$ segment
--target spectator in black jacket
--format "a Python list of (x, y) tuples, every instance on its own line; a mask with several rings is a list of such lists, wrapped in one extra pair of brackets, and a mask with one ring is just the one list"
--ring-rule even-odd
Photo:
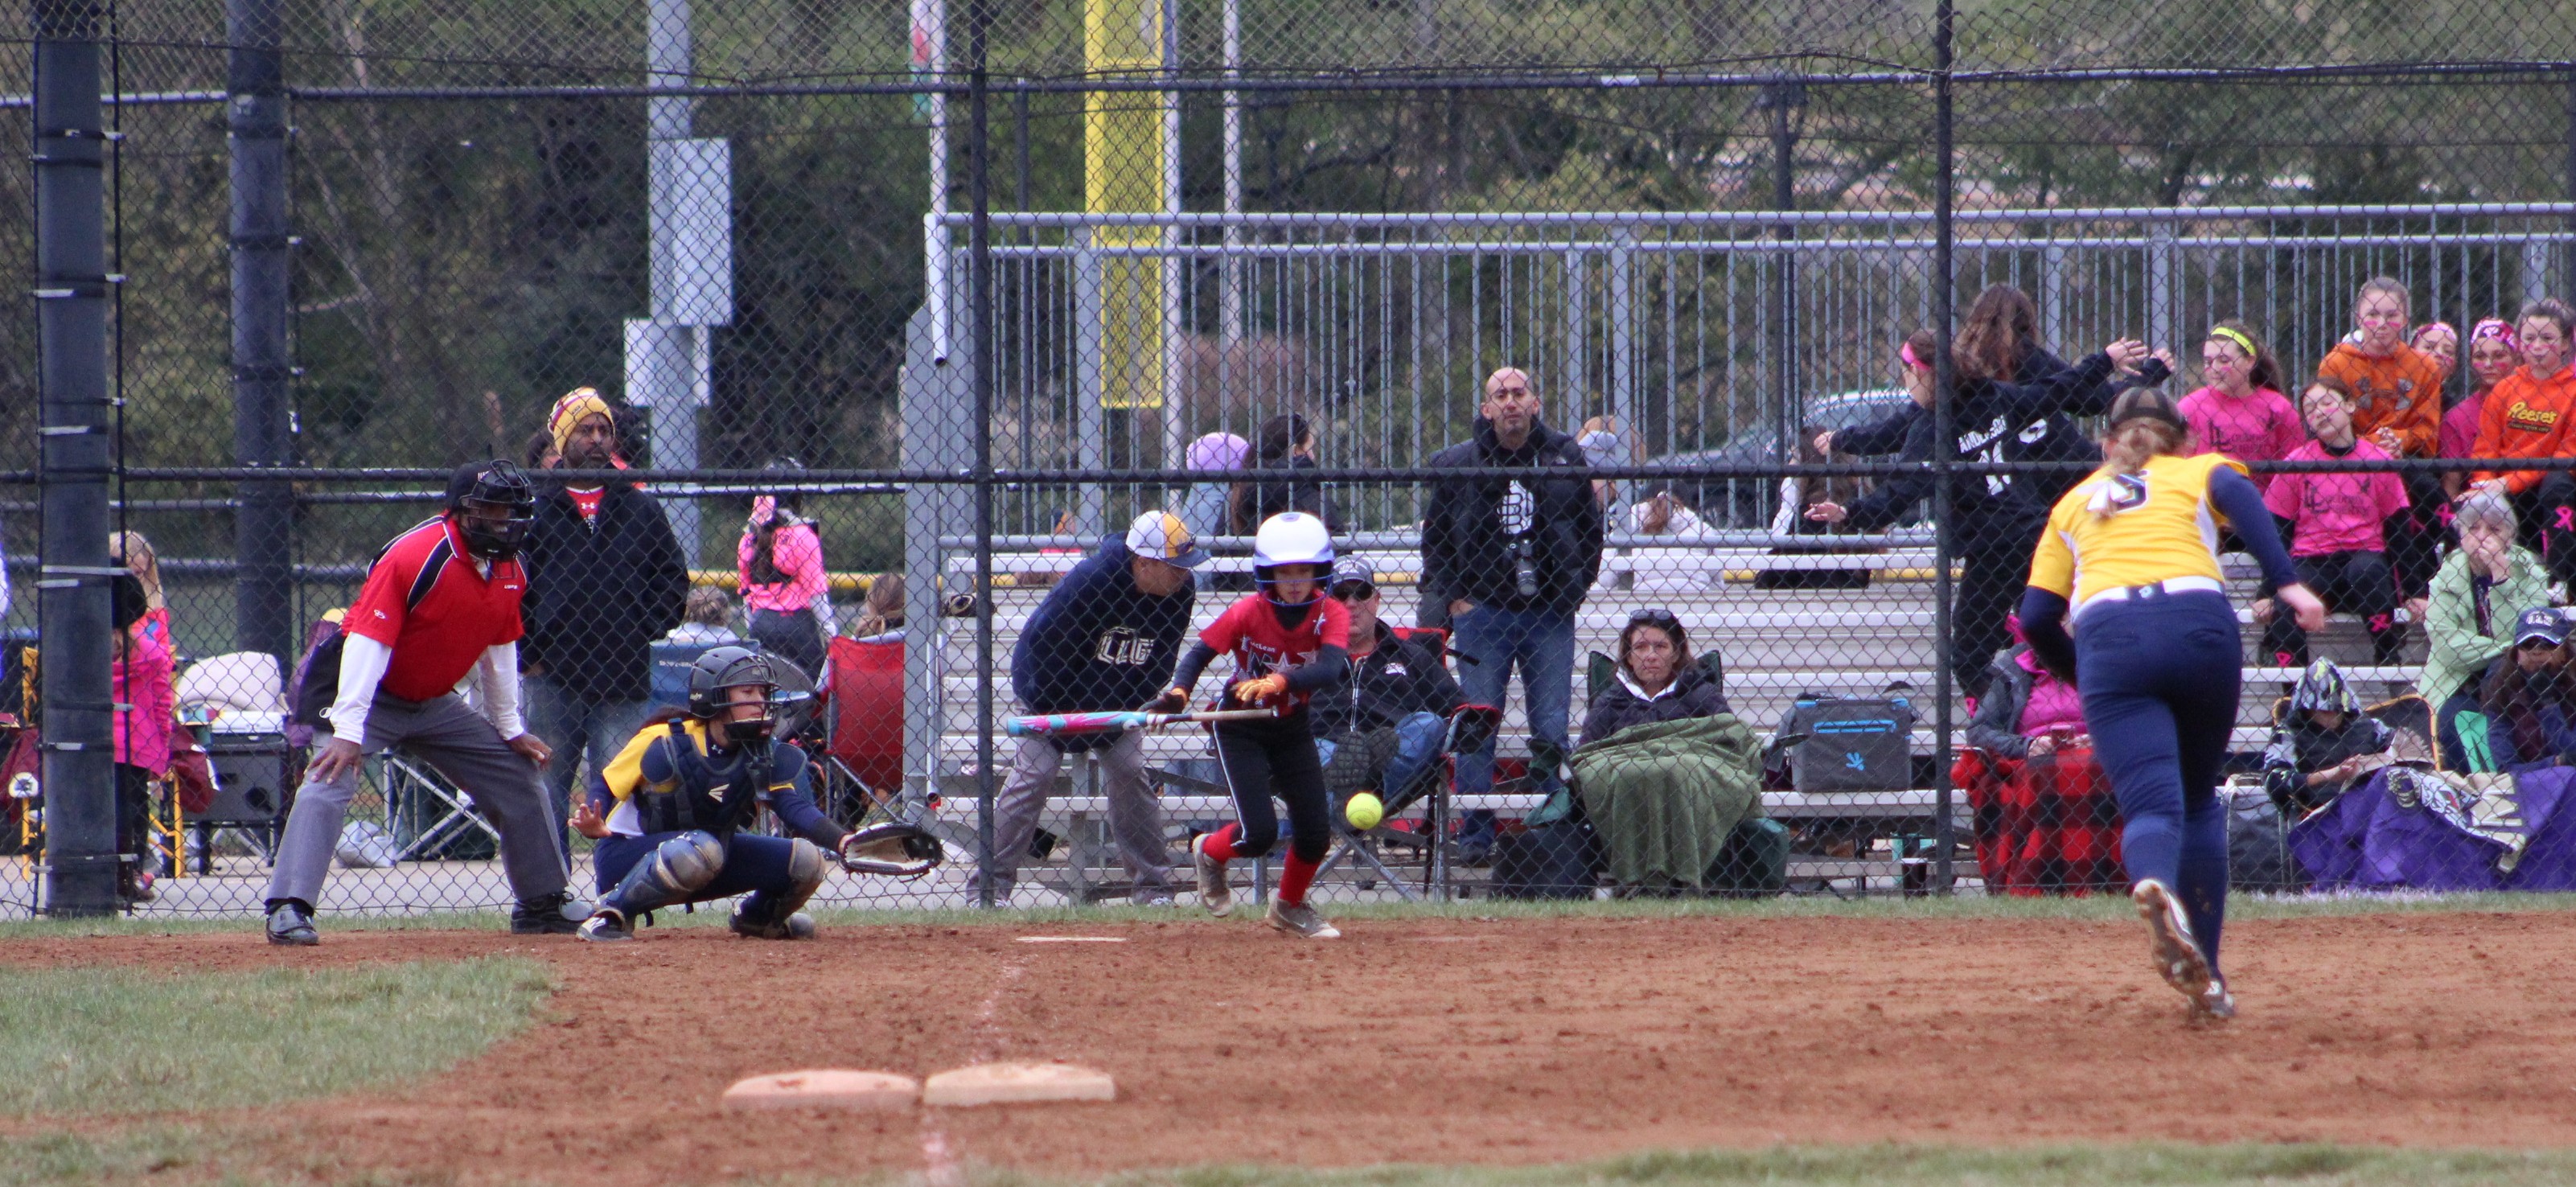
[[(1901, 458), (1924, 463), (1941, 450), (1962, 463), (2003, 461), (2005, 444), (2050, 412), (2069, 411), (2087, 415), (2105, 410), (2114, 375), (2135, 374), (2148, 387), (2170, 378), (2170, 362), (2133, 340), (2118, 340), (2073, 366), (2028, 384), (1976, 376), (1962, 356), (1954, 356), (1950, 400), (1953, 441), (1934, 440), (1937, 338), (1929, 329), (1918, 329), (1901, 346), (1902, 373), (1924, 415), (1913, 421)], [(2033, 552), (2051, 507), (2014, 474), (1968, 475), (1953, 479), (1950, 514), (1962, 576), (1953, 594), (1951, 667), (1960, 690), (1971, 697), (1982, 693), (1991, 659), (2007, 642), (2006, 622), (2026, 583)], [(1880, 530), (1896, 522), (1933, 491), (1929, 476), (1911, 475), (1886, 482), (1848, 507), (1826, 500), (1806, 509), (1806, 520), (1867, 532)]]
[[(1526, 372), (1506, 366), (1488, 377), (1473, 439), (1434, 454), (1429, 464), (1437, 468), (1526, 468), (1530, 478), (1436, 479), (1430, 491), (1421, 538), (1425, 609), (1445, 604), (1455, 650), (1467, 664), (1463, 690), (1474, 703), (1502, 706), (1511, 670), (1520, 670), (1532, 742), (1532, 768), (1544, 793), (1561, 788), (1558, 772), (1568, 738), (1576, 613), (1598, 576), (1604, 544), (1604, 520), (1580, 445), (1540, 422), (1540, 400)], [(1460, 795), (1484, 795), (1492, 785), (1493, 742), (1458, 757), (1455, 786)], [(1492, 814), (1472, 812), (1462, 817), (1459, 860), (1473, 863), (1491, 848)]]
[[(1985, 290), (1970, 308), (1955, 344), (1964, 365), (2026, 385), (2068, 368), (2066, 363), (2039, 343), (2037, 306), (2016, 286), (1998, 283)], [(2010, 462), (2032, 461), (2100, 463), (2101, 451), (2064, 412), (2053, 412), (2024, 426), (2003, 444), (2003, 459)], [(1856, 428), (1818, 433), (1815, 442), (1818, 453), (1865, 457), (1899, 453), (1915, 420), (1929, 415), (1923, 406), (1909, 403), (1881, 420)], [(2084, 476), (2083, 471), (2071, 469), (2025, 476), (2035, 499), (2048, 506)], [(2083, 399), (2088, 403), (2106, 401), (2129, 384), (2115, 379), (2100, 393)]]
[[(1139, 514), (1123, 538), (1109, 537), (1055, 586), (1022, 628), (1012, 659), (1011, 684), (1025, 711), (1031, 715), (1135, 709), (1156, 701), (1170, 684), (1194, 605), (1192, 571), (1210, 558), (1178, 516), (1159, 510)], [(1172, 895), (1160, 806), (1146, 780), (1141, 732), (1025, 738), (1019, 744), (1007, 782), (995, 802), (994, 852), (989, 863), (996, 903), (1007, 900), (1065, 753), (1099, 752), (1111, 832), (1134, 883), (1133, 898), (1141, 905), (1171, 905)]]
[(1712, 716), (1731, 712), (1719, 682), (1692, 655), (1684, 626), (1668, 609), (1654, 608), (1637, 611), (1622, 631), (1618, 646), (1618, 680), (1594, 696), (1581, 733), (1586, 744), (1599, 742), (1632, 725)]
[(1411, 801), (1417, 783), (1435, 770), (1450, 717), (1467, 699), (1447, 669), (1441, 649), (1433, 642), (1400, 638), (1379, 616), (1381, 605), (1374, 568), (1365, 560), (1346, 556), (1335, 567), (1329, 594), (1350, 609), (1349, 679), (1315, 693), (1309, 710), (1328, 789), (1336, 807), (1353, 793), (1370, 790), (1393, 808)]
[[(570, 794), (586, 755), (592, 769), (603, 769), (636, 732), (651, 703), (651, 645), (682, 621), (690, 580), (681, 548), (660, 505), (630, 483), (612, 481), (586, 487), (555, 486), (543, 492), (523, 555), (530, 583), (523, 604), (522, 671), (526, 678), (531, 730), (557, 750), (557, 758), (544, 772), (549, 806), (559, 830), (569, 821)], [(606, 471), (616, 467), (617, 433), (612, 410), (594, 390), (582, 387), (559, 401), (548, 423), (566, 469)]]

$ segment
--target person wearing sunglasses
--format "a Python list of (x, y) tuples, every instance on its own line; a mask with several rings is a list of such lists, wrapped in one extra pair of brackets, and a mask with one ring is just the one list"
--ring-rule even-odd
[(1350, 611), (1349, 679), (1319, 692), (1310, 707), (1318, 754), (1324, 764), (1327, 790), (1337, 815), (1350, 796), (1365, 791), (1378, 795), (1390, 811), (1399, 809), (1418, 796), (1437, 766), (1452, 717), (1467, 699), (1446, 666), (1440, 647), (1431, 640), (1401, 636), (1380, 618), (1381, 598), (1373, 565), (1358, 557), (1343, 557), (1334, 567), (1329, 593)]

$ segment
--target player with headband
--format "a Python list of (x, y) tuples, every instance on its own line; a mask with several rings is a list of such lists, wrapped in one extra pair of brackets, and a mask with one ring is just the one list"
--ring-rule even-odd
[(1224, 780), (1235, 803), (1237, 821), (1191, 841), (1200, 902), (1220, 917), (1233, 908), (1225, 866), (1233, 859), (1265, 856), (1277, 841), (1278, 819), (1270, 800), (1275, 796), (1288, 804), (1292, 847), (1265, 919), (1277, 929), (1307, 938), (1332, 939), (1340, 934), (1306, 902), (1308, 888), (1327, 853), (1331, 836), (1326, 784), (1307, 710), (1310, 697), (1346, 677), (1350, 619), (1347, 607), (1325, 595), (1325, 579), (1336, 554), (1323, 520), (1302, 512), (1287, 512), (1265, 519), (1255, 535), (1254, 573), (1257, 592), (1240, 599), (1208, 626), (1178, 664), (1174, 684), (1154, 706), (1163, 711), (1180, 711), (1205, 666), (1220, 653), (1231, 654), (1235, 670), (1222, 699), (1223, 708), (1270, 707), (1275, 719), (1219, 722), (1213, 727)]

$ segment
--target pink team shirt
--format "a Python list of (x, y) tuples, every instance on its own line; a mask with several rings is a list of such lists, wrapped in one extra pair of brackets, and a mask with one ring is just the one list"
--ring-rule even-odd
[(756, 534), (746, 530), (738, 545), (738, 578), (746, 611), (766, 610), (791, 614), (808, 608), (823, 595), (827, 579), (818, 536), (810, 524), (800, 523), (778, 529), (772, 536), (772, 559), (776, 568), (789, 579), (781, 583), (769, 585), (753, 584), (752, 564), (757, 546)]
[[(2264, 502), (2275, 515), (2295, 523), (2291, 551), (2294, 556), (2316, 556), (2348, 551), (2384, 552), (2383, 520), (2410, 505), (2401, 480), (2394, 472), (2369, 473), (2292, 473), (2275, 475)], [(2386, 461), (2391, 456), (2368, 441), (2360, 441), (2340, 460), (2313, 441), (2291, 452), (2283, 461)]]
[[(2282, 393), (2268, 388), (2254, 388), (2244, 399), (2230, 397), (2209, 386), (2185, 395), (2178, 407), (2190, 429), (2192, 455), (2215, 452), (2245, 463), (2283, 459), (2308, 440), (2306, 429), (2294, 406)], [(2257, 474), (2251, 478), (2260, 489), (2268, 489), (2274, 476)]]
[(2485, 392), (2470, 395), (2446, 413), (2441, 420), (2438, 437), (2440, 456), (2446, 458), (2468, 458), (2473, 456), (2485, 399)]
[(174, 683), (175, 663), (170, 647), (150, 633), (139, 630), (128, 634), (125, 658), (112, 666), (112, 699), (119, 705), (128, 707), (114, 712), (114, 761), (139, 767), (158, 777), (170, 767), (170, 740), (175, 706)]

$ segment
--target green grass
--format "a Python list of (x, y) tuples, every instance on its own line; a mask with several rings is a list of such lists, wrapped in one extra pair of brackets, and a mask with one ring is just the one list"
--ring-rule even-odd
[(131, 1114), (177, 1109), (255, 1105), (353, 1090), (441, 1071), (524, 1027), (552, 985), (544, 965), (521, 957), (315, 969), (183, 974), (130, 968), (0, 969), (0, 1114)]

